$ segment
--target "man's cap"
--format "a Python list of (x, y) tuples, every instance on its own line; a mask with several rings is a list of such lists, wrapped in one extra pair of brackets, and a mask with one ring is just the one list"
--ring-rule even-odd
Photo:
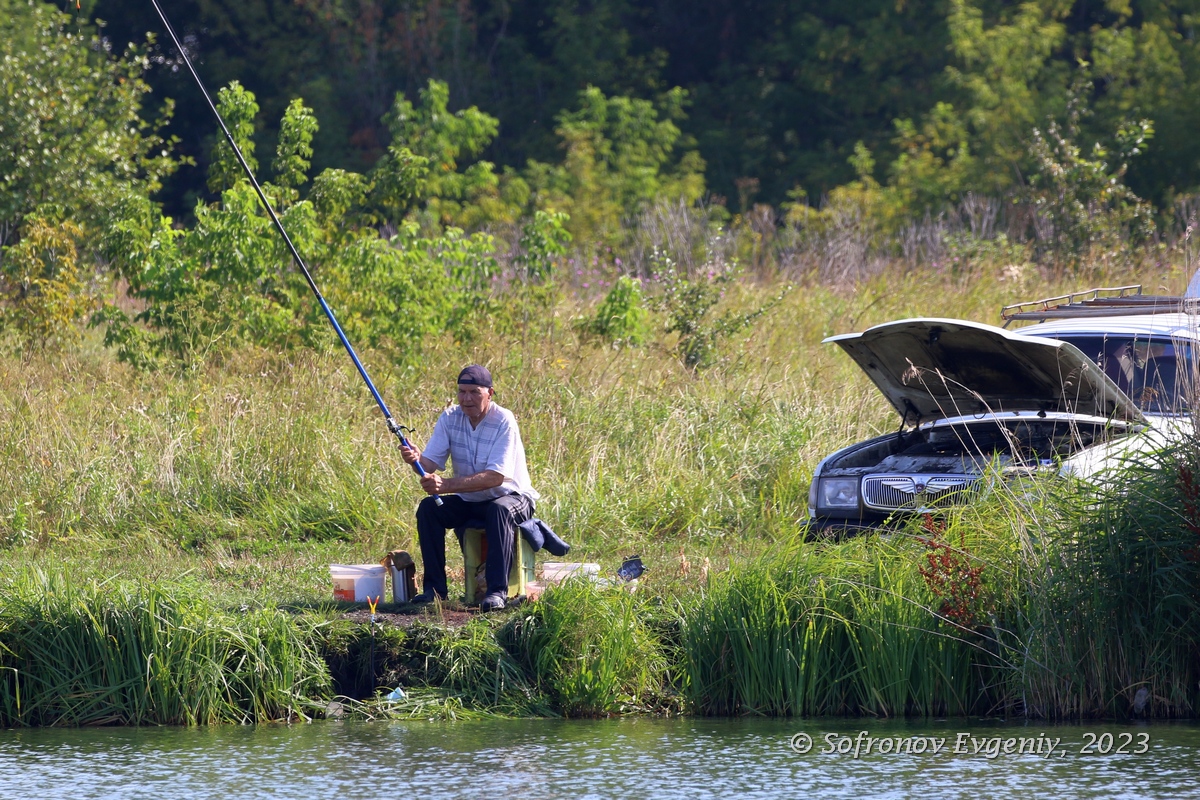
[(457, 384), (464, 385), (473, 385), (490, 388), (493, 386), (492, 376), (488, 369), (478, 364), (473, 364), (464, 368), (458, 375)]

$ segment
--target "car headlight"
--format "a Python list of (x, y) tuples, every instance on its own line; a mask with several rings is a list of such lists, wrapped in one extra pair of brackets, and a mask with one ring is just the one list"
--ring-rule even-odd
[(818, 506), (822, 508), (857, 508), (859, 504), (858, 486), (860, 481), (855, 477), (841, 477), (839, 478), (822, 478), (819, 485), (818, 498)]

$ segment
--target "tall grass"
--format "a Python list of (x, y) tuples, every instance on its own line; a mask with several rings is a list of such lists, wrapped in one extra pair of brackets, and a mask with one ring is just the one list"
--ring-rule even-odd
[(1200, 518), (1196, 442), (1193, 437), (1172, 450), (1143, 455), (1123, 465), (1113, 481), (1103, 484), (1079, 509), (1075, 520), (1052, 546), (1036, 552), (1042, 563), (1030, 577), (1021, 623), (1028, 652), (1020, 676), (1024, 712), (1040, 716), (1193, 716), (1200, 707)]
[[(932, 524), (914, 523), (906, 532), (839, 543), (794, 545), (710, 580), (704, 594), (684, 605), (682, 687), (690, 706), (699, 713), (789, 715), (863, 714), (876, 716), (998, 713), (1057, 719), (1194, 716), (1200, 702), (1200, 465), (1193, 437), (1176, 448), (1130, 459), (1098, 486), (1034, 480), (996, 486), (990, 497)], [(942, 578), (979, 584), (949, 600), (931, 565), (950, 563)]]
[(989, 707), (991, 701), (976, 680), (973, 665), (981, 656), (974, 635), (944, 625), (932, 608), (931, 599), (916, 570), (921, 555), (914, 541), (871, 536), (825, 548), (797, 546), (752, 565), (714, 578), (701, 598), (684, 610), (683, 649), (686, 655), (684, 694), (695, 709), (710, 714), (812, 715), (863, 714), (882, 716), (961, 714)]
[(191, 588), (180, 585), (135, 586), (125, 583), (82, 585), (60, 576), (28, 572), (8, 577), (0, 588), (5, 600), (0, 606), (0, 723), (6, 726), (112, 724), (205, 724), (219, 722), (255, 722), (303, 717), (315, 710), (314, 701), (329, 692), (329, 673), (301, 623), (273, 609), (233, 614), (215, 607)]
[[(848, 288), (808, 282), (728, 348), (718, 366), (696, 375), (681, 364), (666, 334), (642, 348), (607, 349), (579, 337), (571, 321), (591, 312), (590, 298), (565, 296), (513, 329), (483, 330), (471, 344), (434, 343), (427, 359), (412, 367), (393, 367), (385, 352), (362, 354), (396, 417), (417, 427), (421, 442), (451, 394), (453, 368), (469, 361), (486, 361), (498, 378), (498, 401), (518, 413), (536, 484), (545, 497), (538, 512), (564, 531), (583, 559), (615, 562), (624, 553), (684, 546), (694, 561), (707, 556), (720, 563), (759, 552), (773, 539), (794, 534), (803, 512), (811, 466), (833, 449), (892, 427), (895, 417), (861, 373), (839, 350), (819, 345), (823, 337), (899, 317), (932, 313), (995, 321), (1001, 304), (1077, 286), (1076, 281), (1033, 272), (1019, 286), (991, 265), (941, 273), (890, 271)], [(91, 340), (81, 350), (34, 361), (0, 358), (0, 545), (43, 551), (57, 544), (116, 540), (147, 541), (219, 561), (271, 557), (283, 548), (329, 561), (414, 546), (413, 508), (420, 497), (358, 376), (341, 351), (278, 353), (247, 350), (222, 355), (187, 373), (134, 374)], [(752, 307), (778, 292), (776, 286), (747, 283), (730, 291), (729, 308)], [(1182, 279), (1166, 271), (1146, 278), (1153, 284)], [(194, 566), (221, 580), (208, 561)]]
[(538, 689), (566, 716), (595, 716), (659, 709), (671, 704), (667, 696), (668, 663), (662, 642), (651, 620), (653, 615), (645, 600), (618, 588), (602, 588), (580, 580), (571, 580), (549, 591), (516, 626), (510, 647), (520, 654)]
[[(1133, 462), (1100, 488), (1034, 481), (997, 488), (978, 503), (892, 534), (863, 536), (842, 542), (784, 540), (770, 553), (709, 575), (701, 589), (666, 598), (574, 581), (548, 591), (540, 601), (506, 616), (480, 617), (455, 630), (431, 622), (383, 633), (378, 640), (343, 621), (330, 625), (326, 611), (290, 614), (273, 609), (227, 611), (204, 598), (194, 583), (85, 583), (24, 569), (4, 581), (0, 609), (0, 725), (245, 722), (325, 713), (334, 669), (339, 690), (370, 700), (382, 688), (404, 685), (410, 693), (402, 702), (349, 703), (352, 713), (372, 719), (398, 715), (449, 718), (485, 713), (593, 716), (632, 712), (688, 710), (701, 714), (928, 716), (999, 713), (1058, 719), (1194, 715), (1200, 647), (1200, 485), (1192, 446)], [(949, 592), (946, 581), (966, 583), (971, 592)]]

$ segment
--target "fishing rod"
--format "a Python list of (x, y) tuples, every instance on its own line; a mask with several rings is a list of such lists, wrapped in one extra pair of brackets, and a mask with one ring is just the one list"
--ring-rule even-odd
[[(404, 435), (404, 427), (395, 422), (386, 404), (382, 398), (315, 282), (310, 272), (262, 189), (206, 89), (202, 81), (157, 0), (150, 0), (174, 44), (220, 126), (229, 144), (271, 220), (283, 239), (294, 260), (363, 380), (366, 384), (383, 415), (388, 428), (399, 440), (404, 447), (411, 448), (411, 444)], [(415, 472), (423, 478), (428, 475), (418, 459), (411, 464)], [(442, 506), (442, 499), (434, 493), (434, 501)]]

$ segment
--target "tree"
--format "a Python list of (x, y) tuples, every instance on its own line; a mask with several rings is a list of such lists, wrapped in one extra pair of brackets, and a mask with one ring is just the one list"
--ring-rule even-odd
[(381, 202), (390, 212), (392, 221), (397, 222), (405, 209), (425, 211), (430, 225), (475, 228), (491, 221), (513, 221), (521, 211), (501, 196), (501, 181), (491, 162), (479, 160), (461, 170), (461, 162), (478, 157), (498, 134), (498, 120), (473, 106), (454, 112), (449, 111), (449, 86), (443, 81), (431, 80), (420, 92), (418, 104), (414, 105), (402, 94), (397, 94), (392, 108), (384, 118), (391, 135), (391, 145), (373, 172)]
[(126, 191), (154, 192), (178, 164), (158, 131), (172, 113), (172, 103), (164, 102), (156, 123), (147, 123), (139, 114), (149, 88), (141, 77), (148, 64), (144, 50), (132, 47), (119, 57), (110, 56), (106, 42), (82, 29), (69, 30), (70, 17), (37, 0), (0, 0), (0, 246), (19, 238), (23, 221), (33, 214), (83, 224), (95, 221), (109, 199)]
[[(101, 240), (102, 252), (143, 308), (133, 317), (112, 305), (98, 319), (107, 324), (106, 343), (117, 348), (119, 359), (147, 368), (162, 362), (190, 365), (214, 351), (242, 344), (286, 348), (326, 341), (330, 327), (248, 182), (233, 170), (232, 150), (226, 144), (211, 163), (211, 185), (222, 188), (220, 203), (198, 203), (193, 226), (179, 227), (145, 196), (130, 192), (113, 200)], [(329, 169), (316, 176), (310, 198), (295, 201), (295, 187), (306, 183), (316, 118), (297, 99), (285, 113), (275, 169), (281, 185), (263, 184), (264, 194), (287, 201), (279, 216), (345, 331), (356, 342), (395, 349), (400, 359), (416, 359), (424, 340), (447, 332), (458, 339), (470, 337), (479, 311), (487, 307), (498, 271), (493, 238), (481, 232), (468, 236), (453, 226), (435, 236), (424, 235), (415, 219), (399, 219), (394, 235), (384, 239), (367, 209), (373, 181), (361, 174)], [(220, 91), (220, 107), (247, 156), (257, 102), (252, 92), (234, 84)], [(446, 134), (443, 158), (463, 141), (450, 126), (430, 120), (429, 128)], [(548, 258), (559, 241), (551, 229), (539, 242), (539, 254)], [(412, 201), (418, 205), (429, 199), (417, 186), (410, 186)], [(561, 219), (545, 222), (561, 233)]]
[(612, 241), (618, 234), (622, 217), (661, 197), (693, 203), (704, 194), (704, 162), (676, 124), (685, 117), (686, 92), (678, 87), (666, 93), (657, 105), (649, 101), (620, 96), (608, 97), (594, 86), (580, 92), (578, 109), (560, 113), (557, 131), (566, 154), (561, 166), (531, 162), (528, 171), (538, 206), (568, 211), (571, 220), (570, 231), (577, 242)]

